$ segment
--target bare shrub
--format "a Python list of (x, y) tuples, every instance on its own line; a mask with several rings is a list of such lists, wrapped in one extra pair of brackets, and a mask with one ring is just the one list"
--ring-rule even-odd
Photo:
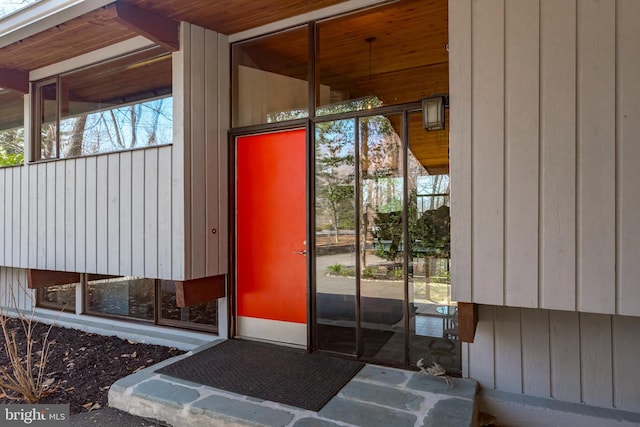
[[(7, 307), (0, 306), (0, 325), (4, 339), (2, 343), (10, 363), (4, 366), (0, 366), (0, 390), (7, 399), (26, 401), (30, 403), (37, 403), (42, 398), (52, 393), (55, 389), (54, 380), (45, 377), (47, 362), (50, 355), (50, 348), (52, 343), (49, 339), (49, 335), (54, 324), (49, 325), (42, 337), (41, 345), (35, 346), (38, 341), (36, 334), (36, 327), (40, 324), (34, 319), (35, 313), (35, 305), (32, 300), (30, 313), (26, 315), (18, 305), (12, 288), (9, 288), (9, 294), (14, 316), (7, 315)], [(18, 324), (18, 328), (11, 325), (13, 317), (15, 317)], [(25, 295), (30, 295), (22, 285), (17, 281), (21, 290), (25, 291)], [(18, 334), (21, 327), (24, 339)]]

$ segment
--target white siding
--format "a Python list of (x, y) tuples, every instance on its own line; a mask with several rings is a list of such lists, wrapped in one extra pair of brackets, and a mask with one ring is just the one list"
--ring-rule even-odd
[[(0, 168), (0, 266), (125, 275), (178, 280), (222, 274), (227, 272), (227, 134), (229, 119), (229, 49), (226, 37), (189, 24), (183, 24), (182, 50), (174, 54), (174, 145), (80, 158), (26, 164), (22, 167)], [(97, 61), (98, 52), (83, 60)], [(62, 65), (48, 72), (60, 72)]]
[[(5, 208), (0, 211), (0, 263), (7, 267), (20, 267), (105, 274), (139, 275), (154, 278), (173, 279), (171, 270), (164, 269), (159, 275), (160, 255), (164, 265), (170, 265), (174, 252), (169, 241), (158, 236), (161, 231), (171, 235), (167, 215), (158, 212), (171, 212), (172, 194), (170, 175), (165, 172), (171, 169), (171, 145), (130, 152), (34, 164), (18, 167), (0, 169), (0, 187)], [(160, 228), (158, 218), (163, 218), (164, 224)]]
[(638, 336), (640, 329), (640, 318), (627, 316), (491, 306), (480, 306), (478, 332), (474, 343), (469, 345), (468, 374), (479, 382), (481, 387), (571, 402), (636, 412), (640, 412), (640, 370), (635, 368), (640, 347)]
[(640, 2), (633, 0), (618, 0), (616, 11), (617, 30), (616, 35), (616, 47), (619, 52), (629, 52), (625, 55), (616, 55), (616, 101), (617, 171), (616, 177), (617, 191), (616, 195), (617, 223), (616, 235), (617, 239), (617, 310), (621, 313), (640, 316), (640, 287), (637, 282), (640, 275), (640, 263), (637, 258), (640, 253), (640, 227), (638, 221), (638, 212), (640, 212), (640, 192), (638, 188), (640, 181), (640, 146), (640, 87), (638, 81), (640, 74), (640, 29), (639, 21), (640, 11)]
[[(181, 32), (181, 50), (174, 62), (174, 93), (183, 93), (182, 100), (174, 105), (174, 111), (179, 123), (174, 130), (175, 141), (181, 140), (182, 152), (175, 151), (172, 166), (173, 176), (185, 176), (184, 183), (173, 181), (184, 194), (184, 202), (182, 207), (174, 205), (173, 225), (177, 221), (184, 221), (184, 235), (173, 235), (174, 246), (179, 239), (184, 246), (185, 279), (197, 278), (227, 273), (227, 148), (228, 143), (226, 134), (229, 121), (229, 49), (226, 37), (193, 25), (182, 23)], [(174, 268), (181, 268), (182, 259), (175, 261)]]
[(26, 288), (27, 286), (26, 271), (23, 269), (17, 269), (5, 267), (0, 267), (0, 287), (3, 291), (0, 295), (0, 309), (9, 308), (16, 308), (21, 310), (28, 315), (33, 306), (35, 292)]
[(632, 0), (506, 0), (449, 2), (451, 135), (453, 298), (485, 304), (640, 316), (639, 265), (636, 254), (640, 252), (640, 229), (636, 220), (640, 205), (639, 151), (637, 141), (640, 134), (640, 45), (640, 3)]

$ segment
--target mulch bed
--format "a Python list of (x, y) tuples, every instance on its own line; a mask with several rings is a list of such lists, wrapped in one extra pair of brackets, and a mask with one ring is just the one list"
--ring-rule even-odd
[[(105, 336), (54, 326), (51, 330), (48, 340), (52, 343), (46, 369), (46, 377), (52, 379), (56, 387), (52, 393), (42, 399), (39, 403), (60, 404), (69, 403), (71, 414), (91, 411), (107, 406), (108, 389), (117, 380), (168, 358), (183, 354), (183, 351), (170, 347), (137, 343), (112, 336)], [(38, 324), (34, 336), (34, 351), (39, 350), (42, 344), (43, 336), (49, 325)], [(5, 349), (4, 336), (0, 330), (0, 366), (9, 366), (9, 361)], [(17, 332), (18, 339), (24, 350), (24, 333), (16, 320), (11, 319), (10, 327)], [(0, 391), (0, 403), (25, 403), (3, 397)]]

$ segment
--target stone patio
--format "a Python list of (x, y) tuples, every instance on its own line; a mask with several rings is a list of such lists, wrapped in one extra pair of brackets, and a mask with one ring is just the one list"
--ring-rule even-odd
[(474, 380), (452, 378), (453, 387), (448, 387), (444, 380), (416, 372), (373, 365), (367, 365), (333, 398), (318, 412), (309, 411), (281, 404), (249, 397), (155, 373), (155, 370), (202, 350), (213, 343), (198, 348), (186, 354), (165, 361), (122, 379), (113, 384), (109, 391), (109, 405), (138, 416), (156, 419), (174, 426), (281, 426), (310, 427), (354, 426), (369, 427), (458, 427), (475, 425), (477, 384)]

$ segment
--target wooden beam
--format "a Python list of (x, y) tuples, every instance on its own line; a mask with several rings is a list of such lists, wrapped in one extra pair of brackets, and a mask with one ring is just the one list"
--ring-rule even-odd
[(459, 333), (458, 337), (461, 342), (473, 343), (475, 335), (478, 319), (478, 313), (477, 304), (473, 303), (458, 302), (458, 323)]
[(80, 283), (80, 273), (72, 272), (57, 271), (45, 270), (27, 269), (27, 285), (29, 289), (36, 289), (49, 286), (76, 283)]
[(207, 302), (220, 298), (225, 297), (225, 275), (214, 276), (198, 279), (183, 281), (179, 281), (175, 282), (176, 290), (176, 302), (178, 307), (185, 307)]
[(26, 95), (29, 91), (29, 73), (27, 72), (15, 70), (10, 69), (0, 68), (0, 87), (16, 91)]
[(139, 8), (130, 4), (118, 1), (113, 5), (106, 6), (112, 8), (111, 12), (115, 12), (114, 20), (127, 28), (153, 41), (159, 45), (170, 51), (178, 51), (180, 47), (179, 40), (179, 22), (156, 13)]

